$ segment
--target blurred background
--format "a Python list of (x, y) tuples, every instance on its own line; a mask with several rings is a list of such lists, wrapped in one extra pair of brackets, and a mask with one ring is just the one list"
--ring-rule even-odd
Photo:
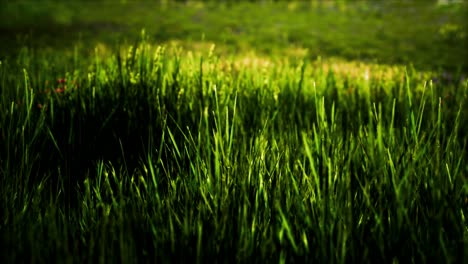
[(14, 55), (23, 47), (37, 49), (69, 49), (78, 48), (82, 53), (92, 49), (97, 45), (112, 46), (118, 43), (133, 43), (139, 39), (144, 28), (148, 40), (158, 44), (176, 43), (188, 49), (200, 49), (215, 43), (218, 51), (229, 53), (254, 51), (260, 53), (292, 56), (337, 57), (352, 60), (362, 60), (388, 64), (412, 64), (416, 67), (426, 69), (467, 70), (467, 1), (453, 0), (399, 1), (278, 1), (259, 0), (255, 1), (193, 1), (171, 0), (149, 1), (124, 0), (108, 1), (64, 1), (54, 0), (18, 1), (0, 0), (0, 58)]

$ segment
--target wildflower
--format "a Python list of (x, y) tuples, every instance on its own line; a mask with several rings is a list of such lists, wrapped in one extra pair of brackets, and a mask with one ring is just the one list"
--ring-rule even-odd
[(61, 93), (65, 92), (66, 86), (62, 87), (59, 87), (55, 89), (56, 94), (57, 93)]
[(57, 83), (59, 84), (63, 84), (66, 83), (66, 79), (62, 78), (61, 79), (57, 79)]

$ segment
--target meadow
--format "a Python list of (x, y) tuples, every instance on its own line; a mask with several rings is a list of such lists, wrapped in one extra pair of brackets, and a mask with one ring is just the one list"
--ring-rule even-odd
[[(143, 6), (138, 2), (123, 4), (74, 2), (70, 4), (46, 2), (53, 8), (24, 9), (21, 2), (7, 6), (10, 12), (26, 12), (1, 23), (0, 86), (0, 259), (5, 263), (54, 261), (68, 263), (99, 262), (243, 262), (400, 263), (465, 263), (468, 258), (468, 168), (467, 158), (468, 104), (465, 15), (466, 3), (445, 7), (401, 4), (328, 2), (324, 4), (298, 2), (218, 3), (164, 1)], [(402, 11), (418, 16), (397, 17)], [(81, 12), (96, 12), (86, 17)]]

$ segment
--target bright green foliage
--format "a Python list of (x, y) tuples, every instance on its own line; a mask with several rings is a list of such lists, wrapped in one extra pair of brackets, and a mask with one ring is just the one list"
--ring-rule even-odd
[(118, 49), (106, 56), (97, 47), (93, 58), (83, 59), (59, 53), (48, 54), (47, 59), (24, 49), (16, 61), (2, 61), (0, 67), (1, 186), (2, 214), (1, 230), (2, 258), (11, 262), (22, 260), (45, 262), (52, 258), (67, 262), (156, 260), (165, 261), (174, 258), (203, 261), (209, 258), (237, 261), (289, 261), (295, 259), (324, 262), (401, 261), (425, 262), (431, 260), (460, 263), (466, 256), (468, 232), (466, 218), (468, 193), (466, 156), (467, 82), (457, 77), (451, 82), (436, 78), (436, 72), (419, 72), (415, 69), (338, 61), (310, 61), (248, 55), (218, 56), (214, 47), (205, 54), (150, 45), (144, 39), (136, 46)]
[[(15, 51), (0, 59), (0, 262), (177, 262), (254, 262), (388, 263), (409, 262), (464, 263), (468, 257), (468, 171), (467, 154), (468, 86), (461, 42), (466, 38), (458, 7), (436, 8), (423, 5), (420, 16), (395, 17), (397, 4), (301, 1), (222, 4), (188, 1), (184, 5), (162, 0), (149, 9), (135, 1), (121, 1), (122, 4), (72, 2), (77, 11), (46, 16), (47, 30), (73, 32), (73, 26), (107, 26), (122, 33), (106, 37), (93, 35), (93, 30), (83, 30), (83, 39), (57, 38), (59, 48), (51, 49), (43, 35), (23, 47), (20, 36), (15, 43)], [(21, 11), (40, 15), (54, 2), (55, 10), (66, 9), (70, 3), (43, 0), (41, 6)], [(162, 13), (152, 27), (148, 27), (146, 12)], [(27, 2), (13, 2), (1, 10), (16, 10)], [(130, 14), (119, 22), (110, 19), (123, 10)], [(385, 63), (415, 62), (406, 66), (371, 63), (370, 59)], [(420, 33), (428, 28), (432, 39), (426, 41)], [(338, 30), (324, 34), (330, 21)], [(19, 18), (18, 29), (28, 24), (27, 19)], [(440, 16), (446, 20), (440, 25), (432, 19)], [(148, 29), (137, 33), (125, 26)], [(364, 14), (368, 22), (353, 18)], [(0, 29), (13, 26), (1, 21)], [(164, 45), (154, 45), (154, 39), (160, 40)], [(362, 33), (360, 38), (350, 33), (357, 31)], [(203, 30), (204, 41), (197, 41)], [(459, 52), (446, 53), (448, 47)], [(413, 8), (403, 11), (414, 15)]]

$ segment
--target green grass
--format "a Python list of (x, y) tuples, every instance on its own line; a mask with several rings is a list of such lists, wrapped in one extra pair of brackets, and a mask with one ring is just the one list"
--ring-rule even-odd
[(318, 2), (302, 1), (289, 1), (252, 3), (244, 1), (240, 3), (187, 1), (187, 3), (135, 1), (129, 1), (125, 4), (103, 1), (72, 1), (68, 2), (44, 0), (35, 5), (25, 2), (6, 2), (0, 12), (0, 39), (3, 47), (0, 56), (13, 52), (23, 45), (42, 48), (51, 46), (55, 49), (101, 43), (113, 45), (116, 39), (131, 42), (139, 36), (139, 29), (145, 28), (149, 37), (159, 42), (169, 43), (176, 41), (189, 48), (196, 46), (202, 41), (215, 42), (220, 50), (224, 49), (229, 53), (247, 51), (253, 48), (267, 55), (278, 53), (294, 54), (295, 50), (308, 49), (309, 58), (337, 56), (348, 59), (385, 63), (413, 64), (419, 68), (432, 69), (439, 67), (453, 71), (460, 67), (467, 69), (467, 4), (440, 7), (429, 1), (414, 1), (409, 3), (398, 1), (359, 1), (355, 2), (335, 1)]
[(24, 47), (0, 60), (0, 212), (0, 259), (5, 263), (28, 262), (171, 262), (176, 260), (189, 262), (274, 262), (313, 261), (329, 263), (382, 262), (386, 263), (413, 262), (463, 263), (468, 257), (468, 168), (467, 157), (468, 83), (462, 66), (452, 65), (459, 71), (447, 72), (433, 65), (427, 67), (346, 60), (342, 58), (317, 58), (303, 48), (267, 52), (250, 47), (233, 53), (234, 45), (222, 44), (218, 47), (204, 43), (181, 41), (177, 44), (155, 45), (150, 31), (142, 31), (137, 41), (122, 41), (120, 45), (97, 41), (94, 49), (80, 44), (54, 49)]
[[(288, 261), (297, 258), (330, 262), (391, 261), (410, 257), (415, 262), (435, 260), (458, 262), (466, 257), (467, 233), (465, 216), (467, 212), (466, 145), (467, 83), (432, 83), (426, 74), (403, 68), (366, 64), (290, 61), (279, 58), (219, 57), (212, 51), (203, 57), (179, 50), (169, 52), (142, 43), (136, 47), (104, 58), (98, 55), (90, 59), (88, 67), (70, 68), (69, 72), (41, 66), (56, 58), (42, 59), (29, 54), (23, 56), (30, 66), (23, 70), (17, 62), (1, 61), (2, 180), (3, 220), (1, 227), (4, 259), (14, 262), (23, 259), (42, 262), (50, 257), (73, 262), (111, 260), (130, 262), (140, 259), (166, 259), (171, 256), (200, 260), (210, 257), (226, 260)], [(64, 85), (53, 83), (64, 76), (66, 81), (65, 91), (45, 93), (45, 89)]]

